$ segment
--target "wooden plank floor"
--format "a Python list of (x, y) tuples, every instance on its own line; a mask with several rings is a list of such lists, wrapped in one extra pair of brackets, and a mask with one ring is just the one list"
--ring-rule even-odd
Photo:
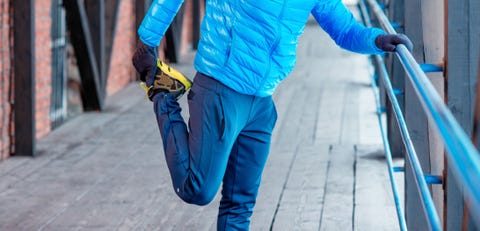
[[(399, 230), (390, 189), (375, 112), (373, 95), (369, 80), (369, 65), (367, 57), (340, 50), (316, 24), (309, 23), (298, 47), (298, 64), (291, 76), (283, 82), (274, 96), (279, 116), (274, 135), (271, 153), (263, 177), (260, 191), (251, 224), (252, 230)], [(0, 230), (214, 230), (219, 197), (209, 205), (202, 207), (184, 204), (173, 192), (163, 156), (162, 145), (150, 103), (145, 100), (142, 92), (135, 83), (110, 98), (104, 113), (86, 113), (73, 119), (38, 142), (38, 158), (13, 157), (0, 163)], [(189, 62), (176, 66), (191, 77), (194, 72)], [(185, 107), (185, 96), (180, 103)]]

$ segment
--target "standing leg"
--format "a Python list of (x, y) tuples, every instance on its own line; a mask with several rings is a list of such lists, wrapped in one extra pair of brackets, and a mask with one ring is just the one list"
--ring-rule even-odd
[(276, 111), (271, 97), (260, 98), (256, 97), (253, 104), (251, 116), (246, 126), (241, 132), (233, 146), (229, 159), (223, 183), (222, 196), (217, 224), (217, 230), (248, 230), (253, 208), (255, 204), (262, 173), (268, 156), (270, 146), (271, 136), (276, 120)]

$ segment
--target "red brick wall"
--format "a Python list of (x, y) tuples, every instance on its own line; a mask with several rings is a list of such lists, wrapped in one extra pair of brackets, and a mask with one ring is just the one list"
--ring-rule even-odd
[(11, 138), (13, 134), (11, 121), (13, 118), (11, 103), (13, 100), (13, 85), (10, 84), (13, 80), (11, 64), (11, 56), (13, 51), (12, 42), (12, 36), (10, 32), (11, 28), (9, 0), (0, 0), (0, 160), (8, 157), (11, 151)]
[(107, 88), (107, 94), (110, 95), (116, 92), (124, 87), (136, 77), (131, 61), (132, 56), (135, 48), (136, 31), (135, 26), (134, 1), (129, 0), (120, 0), (120, 9), (118, 13), (116, 29), (114, 36), (114, 45), (113, 45), (111, 61), (108, 77)]
[[(50, 109), (51, 85), (51, 23), (51, 0), (40, 0), (35, 2), (35, 100), (36, 139), (42, 137), (51, 130), (49, 113)], [(13, 122), (14, 118), (12, 105), (14, 92), (13, 59), (13, 32), (10, 28), (14, 26), (12, 10), (9, 4), (10, 0), (0, 0), (0, 64), (0, 138), (0, 159), (7, 158), (13, 151), (13, 145), (14, 127)]]
[[(35, 105), (36, 139), (40, 138), (47, 134), (51, 131), (50, 120), (50, 108), (52, 87), (51, 82), (52, 67), (51, 52), (51, 28), (52, 24), (51, 13), (51, 0), (39, 0), (35, 2), (35, 72)], [(14, 130), (12, 106), (14, 93), (12, 61), (13, 43), (13, 34), (12, 27), (14, 26), (12, 10), (9, 4), (12, 0), (0, 0), (0, 160), (8, 157), (13, 150), (13, 142)], [(135, 72), (132, 66), (131, 59), (135, 48), (136, 28), (135, 29), (134, 1), (130, 0), (120, 0), (120, 5), (114, 40), (107, 90), (108, 96), (119, 90), (135, 79)]]
[[(50, 121), (49, 114), (51, 87), (51, 39), (50, 35), (51, 21), (50, 13), (51, 7), (51, 0), (44, 0), (40, 1), (35, 1), (35, 59), (35, 78), (35, 92), (36, 90), (35, 100), (36, 138), (42, 137), (50, 131)], [(13, 146), (14, 127), (13, 122), (14, 118), (13, 112), (14, 108), (12, 107), (14, 91), (13, 60), (13, 34), (12, 27), (14, 26), (13, 17), (13, 13), (8, 0), (0, 0), (0, 160), (8, 157), (13, 150)]]
[(51, 27), (52, 23), (51, 16), (51, 0), (41, 0), (39, 1), (35, 1), (35, 66), (35, 104), (36, 137), (40, 138), (49, 133), (51, 129), (50, 122), (50, 108), (52, 63), (51, 60), (51, 46), (52, 42), (51, 37)]

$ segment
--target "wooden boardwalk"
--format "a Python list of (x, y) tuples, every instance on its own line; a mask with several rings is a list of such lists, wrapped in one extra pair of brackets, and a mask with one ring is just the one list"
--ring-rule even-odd
[[(271, 153), (263, 177), (260, 191), (251, 224), (251, 230), (398, 230), (397, 220), (388, 179), (369, 76), (369, 63), (367, 57), (340, 50), (316, 24), (309, 23), (299, 45), (297, 67), (289, 78), (283, 82), (274, 96), (279, 116), (274, 135)], [(101, 113), (85, 113), (73, 119), (38, 142), (38, 157), (32, 158), (16, 157), (0, 162), (0, 230), (214, 230), (219, 197), (209, 205), (202, 207), (186, 204), (176, 197), (171, 186), (151, 103), (146, 101), (143, 93), (135, 83), (108, 99), (106, 110)], [(194, 72), (190, 63), (176, 65), (179, 69), (192, 76)], [(185, 96), (181, 103), (185, 107)]]

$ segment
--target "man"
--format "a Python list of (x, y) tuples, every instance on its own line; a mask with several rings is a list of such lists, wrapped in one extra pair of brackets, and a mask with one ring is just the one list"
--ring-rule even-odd
[[(194, 64), (197, 71), (193, 84), (184, 76), (157, 60), (156, 48), (182, 3), (182, 0), (154, 0), (138, 31), (142, 42), (133, 56), (133, 63), (147, 87), (148, 97), (154, 102), (154, 110), (163, 142), (166, 159), (176, 194), (187, 203), (205, 205), (213, 199), (223, 180), (222, 196), (217, 223), (217, 230), (248, 230), (249, 224), (258, 190), (263, 169), (268, 155), (271, 137), (277, 116), (272, 96), (276, 86), (294, 69), (296, 58), (296, 45), (308, 18), (311, 13), (323, 29), (343, 48), (360, 53), (380, 53), (386, 51), (394, 51), (397, 44), (404, 44), (411, 48), (411, 43), (405, 35), (387, 35), (382, 30), (362, 27), (356, 21), (340, 0), (206, 0), (206, 9), (201, 28), (201, 36)], [(188, 129), (180, 114), (181, 110), (177, 101), (191, 87), (188, 98), (190, 116)]]

